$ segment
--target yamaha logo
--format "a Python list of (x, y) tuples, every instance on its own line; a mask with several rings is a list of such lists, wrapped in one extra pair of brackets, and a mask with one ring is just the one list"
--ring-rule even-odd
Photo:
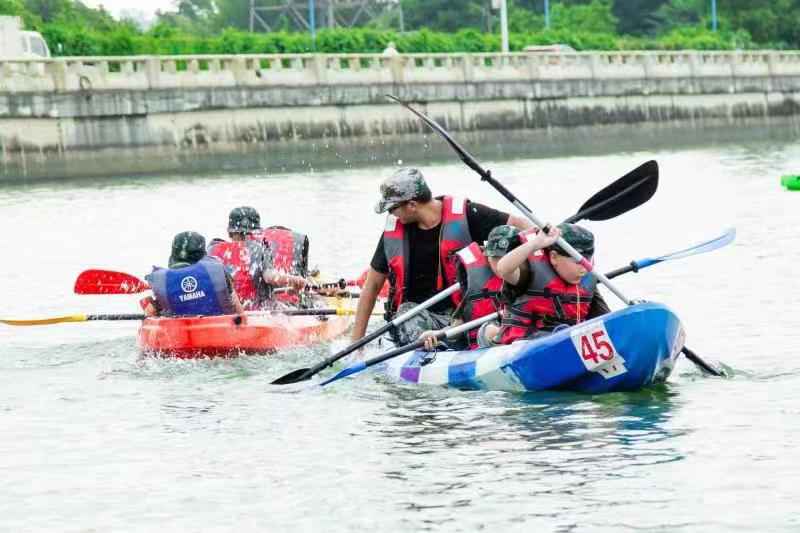
[(186, 293), (190, 293), (196, 291), (198, 284), (197, 280), (192, 276), (186, 276), (181, 281), (181, 289)]

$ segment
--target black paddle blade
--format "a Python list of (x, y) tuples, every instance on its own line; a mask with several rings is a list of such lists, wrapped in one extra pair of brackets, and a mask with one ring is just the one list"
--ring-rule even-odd
[(302, 368), (293, 371), (287, 374), (282, 376), (271, 382), (271, 384), (276, 385), (285, 385), (299, 382), (304, 381), (310, 379), (311, 375), (309, 375), (311, 368)]
[(387, 98), (403, 106), (414, 114), (424, 122), (432, 129), (441, 135), (448, 144), (456, 151), (463, 162), (482, 177), (485, 178), (490, 175), (477, 161), (470, 153), (449, 135), (447, 131), (442, 128), (439, 124), (394, 95), (386, 94)]
[(567, 219), (566, 222), (573, 223), (583, 220), (601, 221), (616, 217), (637, 207), (648, 201), (656, 192), (658, 185), (659, 173), (658, 164), (654, 159), (643, 164), (617, 180), (594, 195), (581, 206), (578, 213)]
[(716, 368), (702, 359), (694, 352), (685, 346), (683, 346), (682, 351), (686, 357), (705, 373), (717, 377), (727, 377), (725, 370)]

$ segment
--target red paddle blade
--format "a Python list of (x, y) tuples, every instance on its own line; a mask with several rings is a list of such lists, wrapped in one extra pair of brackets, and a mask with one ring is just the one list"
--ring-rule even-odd
[(107, 294), (136, 294), (148, 289), (149, 285), (142, 280), (132, 275), (120, 272), (94, 269), (82, 271), (76, 280), (74, 290), (76, 294), (90, 295)]

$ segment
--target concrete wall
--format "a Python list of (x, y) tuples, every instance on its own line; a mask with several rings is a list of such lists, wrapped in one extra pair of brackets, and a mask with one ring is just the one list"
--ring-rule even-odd
[[(69, 161), (89, 159), (103, 151), (152, 148), (162, 155), (210, 150), (235, 151), (254, 144), (325, 138), (352, 138), (422, 131), (422, 124), (405, 109), (386, 100), (386, 92), (416, 103), (451, 130), (466, 130), (568, 127), (625, 123), (686, 121), (699, 126), (707, 120), (735, 122), (746, 118), (800, 115), (800, 52), (618, 52), (610, 53), (540, 54), (308, 55), (268, 55), (94, 58), (90, 57), (32, 60), (0, 60), (0, 175), (12, 177), (59, 173), (59, 163), (64, 162), (62, 175), (70, 175)], [(133, 169), (114, 168), (123, 173)]]

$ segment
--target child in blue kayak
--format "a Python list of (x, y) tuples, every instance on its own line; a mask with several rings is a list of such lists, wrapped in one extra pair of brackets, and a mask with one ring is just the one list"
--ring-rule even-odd
[[(467, 322), (498, 312), (504, 307), (506, 299), (503, 289), (504, 281), (497, 273), (497, 264), (502, 257), (520, 244), (520, 229), (510, 225), (500, 225), (491, 230), (483, 248), (474, 242), (457, 252), (455, 256), (458, 268), (458, 280), (461, 285), (463, 294), (461, 302), (451, 316), (451, 327)], [(498, 319), (485, 323), (479, 328), (469, 331), (466, 339), (470, 349), (491, 346), (500, 328)], [(429, 330), (422, 333), (419, 337), (426, 340), (425, 348), (432, 351), (437, 345), (434, 336), (438, 331)]]
[(569, 326), (609, 312), (609, 308), (598, 291), (596, 278), (588, 273), (588, 269), (568, 255), (556, 242), (560, 236), (590, 262), (594, 254), (594, 235), (588, 230), (575, 224), (564, 223), (526, 238), (523, 243), (502, 257), (497, 264), (497, 272), (510, 287), (514, 295), (511, 302), (504, 311), (499, 332), (494, 341), (505, 345), (519, 339), (548, 334), (561, 325)]

